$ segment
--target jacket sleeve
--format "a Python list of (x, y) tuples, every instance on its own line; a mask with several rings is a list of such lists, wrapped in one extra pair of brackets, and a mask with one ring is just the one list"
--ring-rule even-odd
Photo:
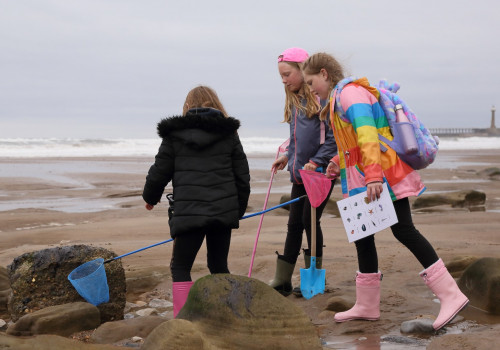
[(361, 159), (365, 174), (365, 184), (376, 181), (383, 181), (383, 174), (381, 164), (380, 148), (377, 128), (373, 111), (373, 105), (379, 102), (369, 91), (358, 85), (353, 84), (349, 84), (342, 90), (340, 98), (342, 107), (346, 112), (346, 116), (352, 125), (353, 129), (357, 135), (357, 140), (361, 155)]
[(235, 133), (234, 139), (232, 157), (232, 165), (235, 178), (235, 183), (238, 191), (239, 213), (240, 218), (244, 215), (247, 208), (250, 191), (250, 175), (248, 163), (246, 155), (244, 151), (238, 135)]
[(337, 154), (337, 146), (334, 138), (333, 131), (328, 125), (328, 121), (322, 121), (325, 125), (325, 143), (321, 144), (316, 153), (313, 157), (311, 157), (309, 161), (311, 161), (321, 167), (326, 168), (331, 158)]
[(155, 159), (155, 163), (150, 168), (146, 180), (142, 196), (146, 203), (153, 205), (156, 205), (161, 199), (165, 188), (172, 178), (174, 170), (174, 157), (172, 143), (165, 139), (164, 138)]

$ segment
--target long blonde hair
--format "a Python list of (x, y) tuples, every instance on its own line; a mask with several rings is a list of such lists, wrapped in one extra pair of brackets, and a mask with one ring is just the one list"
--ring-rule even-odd
[(207, 86), (200, 85), (190, 90), (186, 97), (185, 102), (183, 108), (183, 115), (186, 115), (187, 111), (193, 108), (213, 108), (218, 110), (222, 112), (225, 117), (229, 117), (218, 97), (217, 93), (211, 88)]
[[(311, 75), (315, 75), (320, 73), (321, 69), (325, 69), (328, 75), (328, 79), (330, 82), (329, 93), (333, 90), (337, 83), (344, 78), (344, 69), (340, 63), (331, 55), (322, 52), (314, 54), (307, 59), (302, 65), (302, 69), (305, 74)], [(326, 105), (323, 109), (320, 114), (320, 119), (325, 120), (329, 110), (329, 105)]]
[[(320, 111), (321, 107), (316, 96), (310, 90), (309, 86), (303, 82), (301, 88), (296, 92), (290, 91), (285, 85), (285, 99), (284, 118), (283, 122), (290, 123), (292, 118), (292, 111), (293, 107), (300, 110), (304, 112), (308, 118), (312, 118), (315, 115)], [(301, 70), (302, 66), (302, 63), (283, 61), (296, 69)], [(301, 103), (304, 98), (307, 101), (305, 106)]]

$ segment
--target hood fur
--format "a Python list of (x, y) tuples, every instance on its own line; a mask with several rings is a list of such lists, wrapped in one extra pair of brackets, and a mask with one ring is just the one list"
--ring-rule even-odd
[(211, 133), (221, 135), (228, 135), (236, 132), (240, 126), (240, 121), (231, 117), (226, 118), (220, 111), (212, 108), (197, 108), (188, 111), (185, 116), (175, 116), (163, 119), (158, 123), (157, 130), (158, 134), (161, 138), (165, 138), (174, 132), (189, 129), (199, 129)]

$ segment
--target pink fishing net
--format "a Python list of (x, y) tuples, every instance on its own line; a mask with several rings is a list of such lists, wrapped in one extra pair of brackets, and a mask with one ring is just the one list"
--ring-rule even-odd
[(330, 190), (332, 180), (328, 178), (323, 174), (319, 172), (312, 171), (300, 169), (299, 172), (300, 172), (305, 189), (312, 207), (317, 208), (326, 198)]
[(290, 139), (287, 139), (284, 143), (280, 145), (278, 149), (278, 153), (283, 153), (287, 152), (290, 141)]

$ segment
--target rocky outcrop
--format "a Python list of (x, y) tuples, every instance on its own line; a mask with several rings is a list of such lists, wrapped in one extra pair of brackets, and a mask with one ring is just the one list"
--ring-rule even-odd
[(98, 309), (94, 305), (84, 302), (75, 303), (52, 306), (43, 309), (26, 315), (22, 317), (15, 323), (10, 326), (7, 330), (7, 334), (18, 336), (28, 336), (40, 334), (51, 334), (63, 336), (68, 336), (74, 333), (86, 330), (94, 329), (100, 325), (100, 314)]
[(500, 258), (485, 257), (478, 260), (471, 264), (463, 273), (461, 277), (458, 281), (458, 285), (464, 294), (469, 298), (471, 305), (475, 306), (490, 313), (497, 315), (500, 315)]
[(35, 337), (27, 338), (18, 337), (6, 335), (5, 333), (0, 333), (0, 349), (25, 350), (34, 350), (32, 349), (41, 350), (116, 350), (117, 347), (109, 345), (100, 345), (88, 344), (78, 341), (55, 335), (40, 335)]
[(484, 207), (486, 199), (486, 194), (483, 192), (473, 190), (469, 191), (464, 191), (445, 193), (444, 194), (424, 195), (414, 200), (412, 207), (414, 209), (419, 209), (443, 205), (449, 205), (453, 208), (467, 208), (470, 210), (475, 210), (479, 207)]
[(304, 311), (263, 282), (242, 276), (226, 274), (218, 274), (204, 277), (196, 281), (191, 289), (187, 302), (175, 320), (168, 321), (155, 328), (146, 339), (141, 349), (147, 350), (167, 348), (184, 349), (286, 349), (290, 350), (299, 349), (322, 349), (320, 341), (316, 333), (314, 326)]
[[(47, 307), (75, 302), (84, 301), (67, 278), (73, 270), (84, 263), (100, 257), (106, 259), (117, 256), (112, 252), (103, 248), (82, 245), (74, 245), (47, 249), (23, 254), (15, 259), (8, 267), (8, 271), (12, 292), (12, 296), (9, 301), (9, 310), (11, 317), (14, 322), (24, 315)], [(110, 302), (98, 305), (102, 322), (123, 319), (123, 312), (126, 300), (126, 293), (125, 274), (119, 259), (104, 265), (109, 288)]]

